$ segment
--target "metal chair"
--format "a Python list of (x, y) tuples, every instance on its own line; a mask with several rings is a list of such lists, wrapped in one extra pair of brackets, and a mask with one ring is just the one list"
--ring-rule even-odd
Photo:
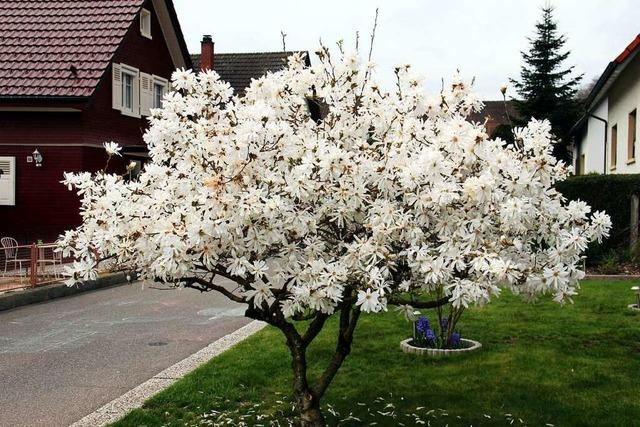
[[(22, 264), (25, 263), (28, 267), (30, 264), (30, 259), (18, 258), (18, 241), (10, 237), (4, 237), (0, 239), (0, 243), (4, 249), (5, 259), (5, 264), (4, 269), (3, 276), (6, 276), (8, 264), (13, 263), (13, 270), (19, 265), (19, 273), (22, 278)], [(25, 276), (26, 274), (26, 268), (25, 270)]]
[[(55, 278), (60, 278), (60, 272), (58, 268), (56, 268), (57, 265), (62, 266), (62, 252), (57, 250), (55, 246), (46, 245), (43, 247), (39, 248), (38, 255), (37, 264), (42, 266), (42, 272), (45, 273), (47, 272), (47, 265), (52, 265), (53, 273)], [(46, 253), (47, 249), (51, 249), (51, 258), (46, 257)]]

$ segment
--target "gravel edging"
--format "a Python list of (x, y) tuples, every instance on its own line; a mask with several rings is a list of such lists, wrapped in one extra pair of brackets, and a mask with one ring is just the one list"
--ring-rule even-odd
[(167, 388), (190, 372), (224, 352), (265, 327), (266, 323), (254, 320), (241, 328), (213, 342), (206, 347), (157, 374), (153, 377), (74, 423), (69, 427), (95, 427), (104, 426), (118, 420), (134, 409), (141, 407), (144, 402), (154, 395)]

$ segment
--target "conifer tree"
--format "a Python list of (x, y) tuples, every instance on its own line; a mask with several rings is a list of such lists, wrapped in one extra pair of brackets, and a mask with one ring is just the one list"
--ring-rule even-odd
[(546, 6), (542, 8), (542, 19), (537, 23), (534, 37), (530, 38), (530, 48), (528, 52), (521, 52), (524, 63), (521, 70), (519, 81), (510, 79), (520, 98), (514, 102), (523, 124), (527, 122), (532, 118), (549, 120), (554, 134), (558, 141), (554, 149), (554, 155), (559, 159), (570, 162), (571, 158), (569, 131), (579, 117), (580, 111), (580, 104), (576, 97), (582, 75), (573, 76), (574, 66), (565, 66), (564, 63), (569, 56), (570, 52), (563, 49), (567, 39), (564, 35), (558, 34), (557, 24), (553, 17), (553, 7)]

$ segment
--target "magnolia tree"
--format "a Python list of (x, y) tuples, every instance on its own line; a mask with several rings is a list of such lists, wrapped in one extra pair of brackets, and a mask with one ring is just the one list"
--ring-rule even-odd
[[(396, 69), (396, 89), (386, 92), (373, 81), (371, 63), (361, 63), (356, 55), (331, 55), (326, 47), (320, 48), (316, 65), (307, 68), (299, 55), (292, 55), (285, 70), (254, 80), (241, 98), (213, 72), (176, 71), (172, 80), (174, 90), (165, 97), (163, 108), (154, 111), (144, 138), (152, 158), (135, 181), (104, 173), (67, 175), (64, 182), (81, 194), (83, 225), (61, 237), (61, 244), (76, 260), (69, 272), (71, 283), (95, 277), (97, 253), (137, 272), (139, 277), (222, 294), (246, 307), (245, 316), (271, 324), (283, 332), (292, 357), (293, 392), (303, 426), (325, 425), (319, 403), (350, 350), (360, 314), (381, 313), (393, 304), (407, 311), (450, 305), (454, 319), (467, 306), (486, 303), (504, 287), (529, 298), (549, 292), (560, 303), (573, 296), (583, 275), (578, 266), (582, 252), (592, 240), (600, 240), (610, 229), (609, 217), (580, 202), (566, 202), (552, 185), (567, 176), (568, 169), (551, 156), (550, 124), (536, 121), (515, 132), (516, 145), (488, 138), (483, 124), (467, 122), (466, 117), (482, 105), (459, 76), (436, 96), (425, 95), (420, 80), (408, 65)], [(335, 352), (318, 379), (307, 376), (307, 349), (333, 314), (339, 316)], [(117, 146), (106, 146), (113, 156), (118, 154)]]

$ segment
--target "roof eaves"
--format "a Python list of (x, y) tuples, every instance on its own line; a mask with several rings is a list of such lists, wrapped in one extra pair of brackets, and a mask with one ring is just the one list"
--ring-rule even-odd
[(640, 43), (640, 33), (623, 51), (615, 60), (619, 64), (625, 61), (627, 57), (633, 53)]
[(172, 0), (166, 0), (167, 6), (171, 20), (175, 30), (179, 45), (186, 63), (186, 69), (192, 69), (193, 65), (184, 37), (179, 21), (174, 5)]
[(22, 101), (27, 100), (39, 100), (56, 101), (65, 102), (84, 101), (90, 98), (92, 96), (67, 96), (45, 95), (0, 95), (0, 101), (13, 101), (18, 100)]
[(591, 110), (594, 105), (599, 99), (600, 93), (616, 70), (619, 65), (623, 65), (627, 59), (637, 52), (637, 49), (640, 44), (640, 33), (614, 60), (609, 63), (603, 73), (598, 79), (585, 101), (585, 105), (587, 106), (587, 111)]

